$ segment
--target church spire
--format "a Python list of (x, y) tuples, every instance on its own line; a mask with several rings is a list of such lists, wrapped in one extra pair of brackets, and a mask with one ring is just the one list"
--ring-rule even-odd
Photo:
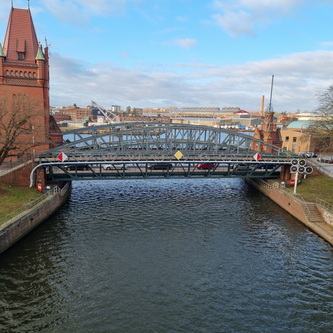
[(44, 54), (43, 53), (42, 46), (43, 45), (39, 44), (38, 51), (35, 59), (38, 60), (45, 60)]
[(5, 57), (6, 56), (3, 50), (1, 43), (0, 44), (0, 57)]

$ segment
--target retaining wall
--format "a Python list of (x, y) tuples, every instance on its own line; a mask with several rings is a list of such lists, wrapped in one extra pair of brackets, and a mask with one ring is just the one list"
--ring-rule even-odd
[(1, 183), (6, 184), (8, 184), (14, 186), (27, 186), (27, 188), (30, 184), (30, 174), (34, 166), (32, 161), (28, 161), (17, 166), (8, 168), (7, 170), (2, 171), (0, 175), (0, 179)]
[(318, 208), (323, 218), (323, 222), (318, 223), (314, 222), (310, 222), (307, 217), (306, 208), (306, 204), (303, 204), (302, 202), (292, 195), (290, 195), (284, 190), (279, 187), (280, 183), (276, 183), (276, 187), (269, 185), (263, 181), (259, 182), (259, 183), (250, 179), (246, 179), (246, 181), (258, 189), (282, 208), (296, 218), (314, 232), (324, 239), (333, 246), (333, 214), (322, 208)]
[(61, 191), (47, 195), (45, 199), (31, 208), (27, 210), (16, 216), (10, 220), (0, 225), (0, 254), (3, 252), (36, 227), (50, 216), (60, 208), (67, 200), (71, 191), (71, 183), (67, 183)]

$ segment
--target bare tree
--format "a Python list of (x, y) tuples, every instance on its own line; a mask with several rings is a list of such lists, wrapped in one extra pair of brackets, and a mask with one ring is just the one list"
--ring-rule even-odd
[(333, 152), (333, 85), (331, 85), (322, 93), (318, 95), (319, 105), (315, 111), (316, 115), (316, 119), (312, 120), (310, 125), (307, 131), (311, 136), (315, 143), (316, 149), (322, 152)]
[(33, 124), (37, 116), (44, 113), (37, 112), (41, 110), (41, 100), (35, 98), (29, 95), (23, 94), (15, 94), (15, 95), (4, 92), (0, 97), (0, 165), (9, 157), (22, 155), (34, 146), (35, 143), (31, 140), (33, 128), (34, 130)]

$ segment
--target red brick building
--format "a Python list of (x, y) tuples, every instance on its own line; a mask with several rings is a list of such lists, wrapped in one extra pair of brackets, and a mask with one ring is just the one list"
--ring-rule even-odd
[[(61, 132), (52, 119), (49, 112), (50, 107), (49, 102), (49, 60), (48, 47), (43, 48), (38, 42), (31, 14), (30, 9), (18, 9), (12, 7), (10, 13), (3, 46), (0, 45), (0, 96), (7, 95), (11, 101), (18, 95), (26, 95), (38, 102), (39, 106), (32, 117), (32, 124), (22, 135), (19, 141), (21, 146), (32, 143), (25, 154), (37, 154), (62, 143), (62, 136)], [(20, 156), (25, 149), (17, 149), (17, 155)]]
[[(270, 111), (266, 111), (268, 112), (265, 112), (265, 116), (264, 121), (261, 126), (261, 129), (257, 128), (255, 130), (254, 137), (255, 139), (259, 139), (265, 142), (276, 146), (280, 148), (282, 147), (282, 143), (280, 129), (279, 129), (274, 121), (274, 112)], [(252, 149), (257, 151), (259, 152), (263, 151), (271, 153), (273, 152), (273, 149), (269, 147), (262, 145), (253, 142), (252, 147)]]

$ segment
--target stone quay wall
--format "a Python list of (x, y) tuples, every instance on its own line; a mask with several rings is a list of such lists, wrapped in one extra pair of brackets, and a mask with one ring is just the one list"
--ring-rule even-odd
[(280, 183), (269, 184), (262, 180), (245, 179), (247, 182), (258, 189), (277, 204), (305, 225), (311, 230), (327, 241), (329, 243), (333, 246), (333, 213), (324, 207), (317, 204), (317, 208), (322, 218), (322, 222), (311, 222), (308, 217), (309, 213), (308, 209), (307, 204), (301, 196), (292, 193), (288, 193), (285, 188), (281, 187)]
[(41, 201), (16, 216), (10, 220), (0, 225), (0, 254), (6, 250), (15, 243), (49, 217), (61, 207), (67, 200), (71, 191), (71, 183), (67, 183), (62, 189), (57, 188), (57, 190), (54, 189), (48, 193), (41, 197)]

